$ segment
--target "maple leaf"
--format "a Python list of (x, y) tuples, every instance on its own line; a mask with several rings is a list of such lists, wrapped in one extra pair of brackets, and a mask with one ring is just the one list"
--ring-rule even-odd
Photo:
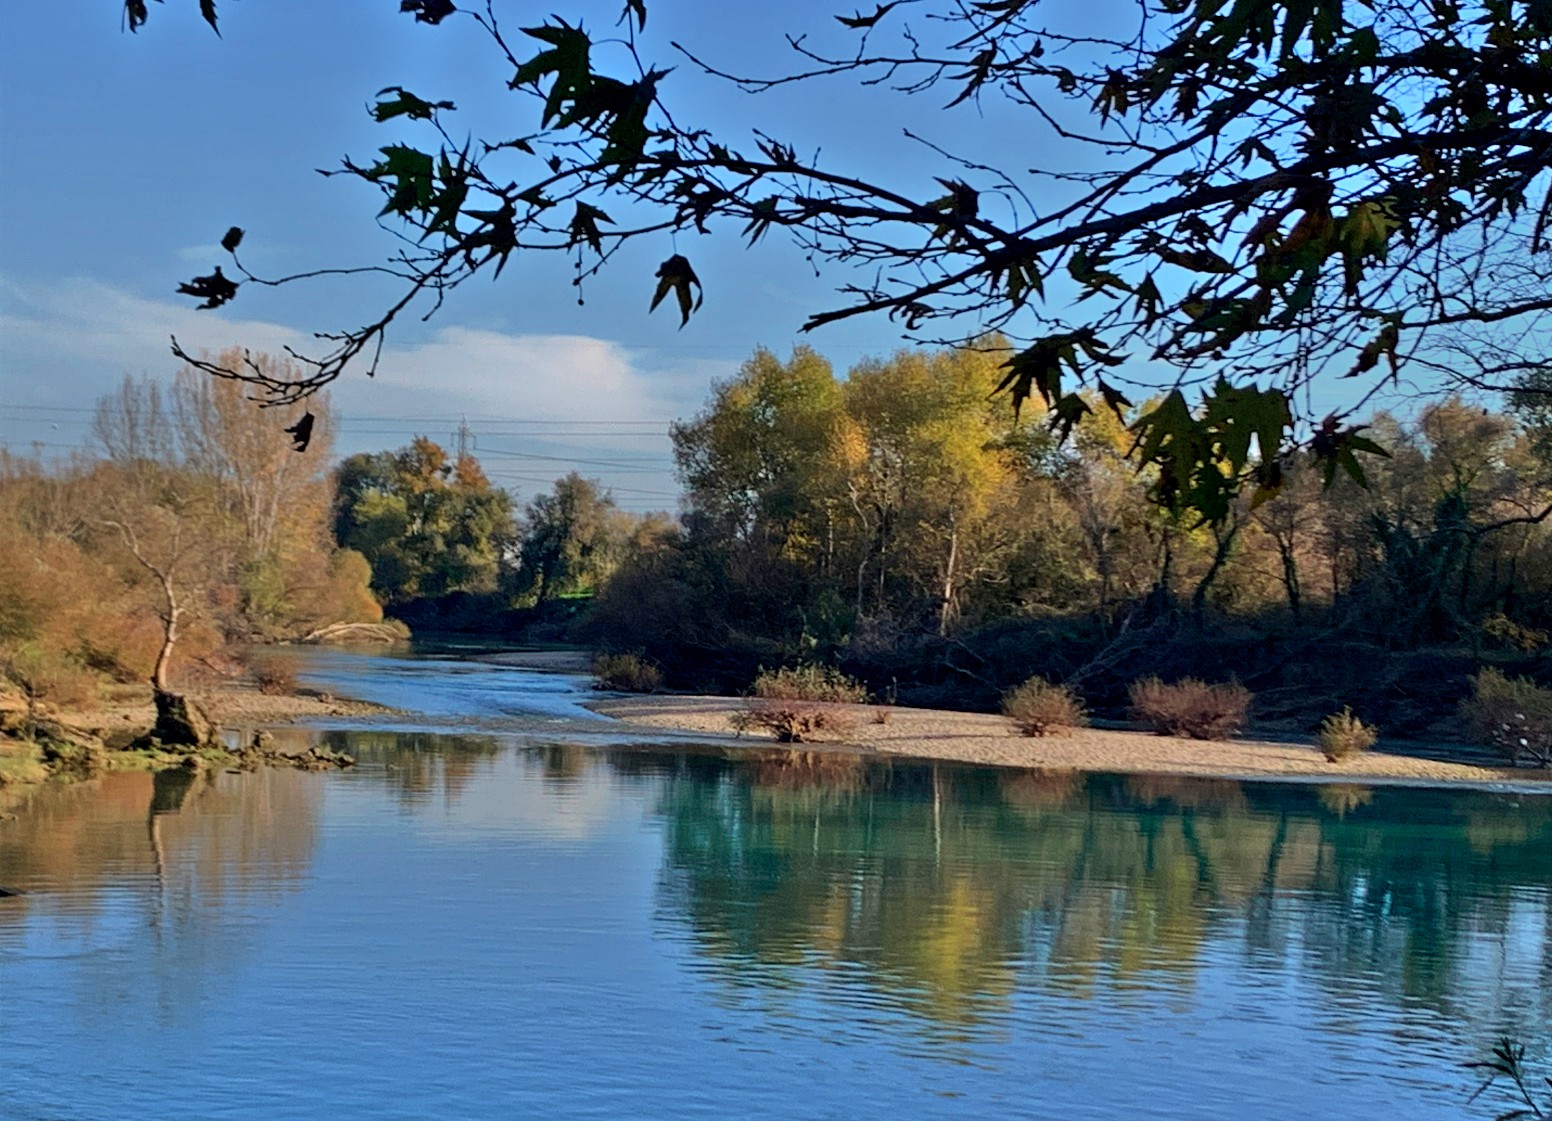
[(401, 13), (413, 13), (417, 22), (435, 25), (456, 11), (456, 5), (450, 0), (401, 0), (400, 8)]
[(892, 2), (878, 5), (873, 13), (869, 15), (863, 15), (860, 10), (851, 17), (837, 15), (834, 18), (845, 26), (852, 29), (864, 29), (873, 27), (894, 7), (902, 0), (892, 0)]
[(654, 310), (670, 291), (675, 292), (681, 313), (681, 327), (687, 323), (693, 310), (698, 310), (703, 302), (703, 291), (699, 280), (687, 259), (676, 253), (661, 264), (656, 273), (658, 283), (648, 311)]
[(230, 253), (235, 253), (241, 242), (245, 232), (241, 227), (231, 226), (221, 240), (221, 245), (224, 250)]
[(189, 295), (205, 301), (198, 305), (199, 309), (211, 309), (219, 307), (235, 297), (239, 284), (224, 276), (220, 267), (216, 266), (213, 273), (205, 276), (199, 276), (188, 282), (181, 283), (176, 291), (180, 294)]

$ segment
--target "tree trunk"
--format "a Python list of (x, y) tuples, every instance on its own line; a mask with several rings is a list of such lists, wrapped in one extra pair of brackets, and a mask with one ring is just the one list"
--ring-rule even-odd
[(946, 562), (944, 579), (941, 595), (939, 629), (940, 636), (947, 636), (954, 612), (954, 608), (957, 591), (955, 583), (959, 538), (955, 518), (950, 514), (950, 528), (949, 551)]
[(1300, 624), (1302, 615), (1302, 595), (1297, 568), (1297, 563), (1292, 542), (1277, 541), (1282, 570), (1282, 578), (1293, 621), (1296, 626)]
[(154, 666), (151, 682), (158, 695), (169, 691), (169, 672), (172, 653), (178, 634), (178, 624), (183, 612), (177, 601), (170, 573), (158, 573), (163, 591), (166, 607), (162, 620), (164, 629), (163, 641)]
[(1236, 520), (1225, 533), (1220, 536), (1216, 535), (1216, 547), (1213, 559), (1207, 571), (1197, 585), (1192, 595), (1192, 613), (1197, 626), (1204, 622), (1207, 595), (1212, 585), (1226, 565), (1231, 553), (1241, 524)]
[(154, 694), (157, 713), (156, 722), (149, 737), (165, 746), (196, 747), (219, 742), (219, 730), (204, 711), (194, 702), (179, 694), (168, 692), (158, 688)]

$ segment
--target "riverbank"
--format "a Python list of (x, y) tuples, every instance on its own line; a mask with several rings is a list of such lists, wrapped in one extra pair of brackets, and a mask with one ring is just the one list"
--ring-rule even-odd
[[(121, 685), (104, 688), (100, 702), (88, 709), (48, 710), (40, 715), (69, 741), (103, 745), (99, 760), (103, 768), (137, 770), (180, 765), (192, 753), (179, 751), (155, 755), (117, 750), (153, 726), (156, 716), (149, 686)], [(250, 682), (232, 682), (188, 690), (187, 694), (222, 728), (237, 733), (245, 745), (249, 734), (262, 727), (333, 717), (364, 717), (395, 714), (399, 710), (304, 688), (291, 695), (266, 695)], [(80, 777), (81, 768), (46, 760), (44, 747), (3, 730), (16, 727), (24, 710), (20, 697), (0, 694), (0, 812), (21, 790), (51, 778)]]
[[(910, 708), (836, 705), (853, 724), (828, 742), (802, 745), (806, 748), (860, 750), (874, 754), (1046, 770), (1180, 775), (1206, 778), (1443, 783), (1546, 783), (1552, 791), (1552, 771), (1521, 769), (1438, 758), (1436, 752), (1411, 745), (1387, 745), (1339, 763), (1330, 763), (1314, 745), (1260, 740), (1203, 741), (1124, 730), (1085, 728), (1064, 736), (1027, 737), (1016, 734), (1008, 720), (996, 715)], [(590, 701), (589, 708), (633, 728), (736, 736), (743, 703), (736, 698), (655, 695)], [(767, 733), (745, 731), (742, 738), (755, 743), (775, 742)]]

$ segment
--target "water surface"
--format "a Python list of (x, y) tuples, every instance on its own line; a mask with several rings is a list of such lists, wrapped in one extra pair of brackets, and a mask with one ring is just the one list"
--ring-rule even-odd
[(46, 794), (0, 830), (0, 881), (28, 894), (0, 901), (0, 1116), (19, 1119), (558, 1118), (1453, 1118), (1494, 1115), (1464, 1101), (1475, 1083), (1460, 1066), (1510, 1029), (1545, 1056), (1552, 1022), (1552, 800), (1472, 792), (1035, 774), (968, 767), (870, 763), (796, 754), (596, 747), (510, 736), (357, 730), (315, 733), (362, 759), (353, 773), (119, 774)]

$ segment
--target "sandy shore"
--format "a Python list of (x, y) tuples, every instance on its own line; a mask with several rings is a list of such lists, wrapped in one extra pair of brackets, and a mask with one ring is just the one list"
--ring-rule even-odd
[[(362, 717), (396, 712), (380, 705), (333, 696), (305, 688), (290, 696), (265, 696), (252, 683), (236, 682), (209, 687), (189, 689), (185, 692), (221, 726), (243, 728), (336, 716)], [(149, 687), (116, 686), (105, 689), (102, 701), (87, 710), (56, 713), (45, 711), (45, 715), (65, 726), (106, 739), (144, 732), (155, 723), (155, 711)], [(8, 707), (19, 708), (20, 701), (10, 697)]]
[[(1029, 768), (1188, 775), (1207, 777), (1409, 782), (1523, 783), (1552, 780), (1552, 772), (1446, 761), (1381, 746), (1354, 759), (1330, 764), (1314, 745), (1246, 740), (1208, 742), (1122, 730), (1082, 729), (1065, 736), (1034, 738), (1016, 735), (1007, 719), (993, 715), (895, 707), (837, 706), (848, 711), (855, 723), (836, 743), (874, 753)], [(634, 727), (727, 735), (735, 733), (731, 719), (743, 709), (740, 700), (715, 697), (645, 696), (598, 700), (587, 707)], [(771, 741), (764, 733), (745, 733), (744, 738), (754, 743)], [(880, 712), (888, 712), (887, 724), (875, 722)]]

